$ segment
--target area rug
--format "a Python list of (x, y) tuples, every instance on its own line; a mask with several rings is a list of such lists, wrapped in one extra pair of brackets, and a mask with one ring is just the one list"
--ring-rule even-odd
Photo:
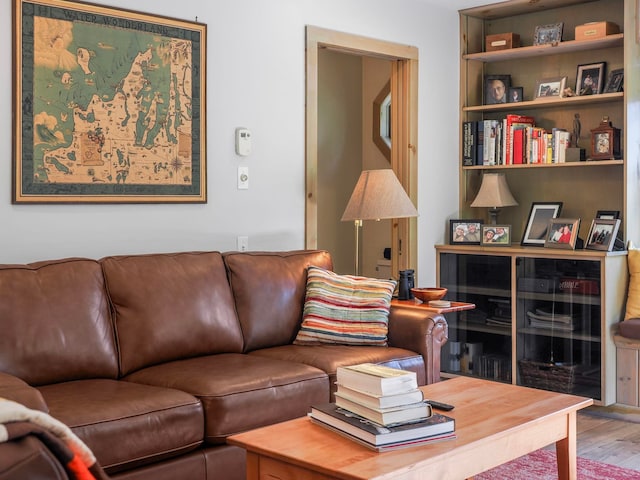
[[(550, 450), (538, 450), (532, 453), (478, 475), (473, 480), (558, 480), (555, 452)], [(578, 457), (577, 462), (577, 480), (640, 480), (640, 472)]]

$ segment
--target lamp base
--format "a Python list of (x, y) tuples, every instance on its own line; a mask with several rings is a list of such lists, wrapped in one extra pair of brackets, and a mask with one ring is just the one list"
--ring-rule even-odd
[(498, 223), (498, 214), (499, 214), (501, 210), (495, 207), (489, 209), (490, 220), (490, 224), (493, 225), (497, 225)]

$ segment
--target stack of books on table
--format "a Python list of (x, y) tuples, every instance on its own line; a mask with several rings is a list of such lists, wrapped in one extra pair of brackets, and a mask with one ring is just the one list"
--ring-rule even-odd
[(313, 422), (334, 431), (376, 451), (385, 451), (430, 443), (440, 440), (455, 438), (455, 423), (452, 418), (433, 412), (430, 405), (424, 401), (422, 393), (418, 388), (415, 373), (372, 364), (360, 364), (347, 367), (339, 367), (337, 371), (337, 383), (336, 402), (312, 406), (309, 416)]

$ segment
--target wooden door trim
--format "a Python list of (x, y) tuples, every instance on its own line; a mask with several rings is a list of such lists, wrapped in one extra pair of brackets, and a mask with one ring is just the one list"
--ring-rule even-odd
[[(382, 58), (395, 61), (392, 70), (392, 96), (400, 101), (392, 101), (392, 130), (400, 140), (392, 142), (391, 164), (399, 179), (413, 202), (417, 206), (417, 116), (418, 94), (418, 49), (414, 47), (312, 26), (306, 26), (306, 189), (305, 222), (305, 248), (317, 248), (317, 197), (318, 97), (318, 50), (324, 48), (356, 55)], [(413, 219), (396, 219), (392, 224), (392, 241), (398, 247), (392, 250), (392, 275), (397, 276), (398, 270), (417, 267), (417, 220)]]

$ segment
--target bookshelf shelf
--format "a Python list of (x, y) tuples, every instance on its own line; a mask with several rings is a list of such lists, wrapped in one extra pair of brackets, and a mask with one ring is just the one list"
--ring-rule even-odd
[(624, 92), (611, 93), (582, 96), (577, 96), (554, 99), (542, 99), (532, 100), (515, 103), (509, 103), (490, 105), (479, 105), (463, 107), (463, 112), (498, 112), (518, 110), (531, 110), (546, 109), (554, 107), (561, 108), (570, 108), (578, 106), (589, 105), (611, 102), (618, 102), (622, 103), (624, 100)]

